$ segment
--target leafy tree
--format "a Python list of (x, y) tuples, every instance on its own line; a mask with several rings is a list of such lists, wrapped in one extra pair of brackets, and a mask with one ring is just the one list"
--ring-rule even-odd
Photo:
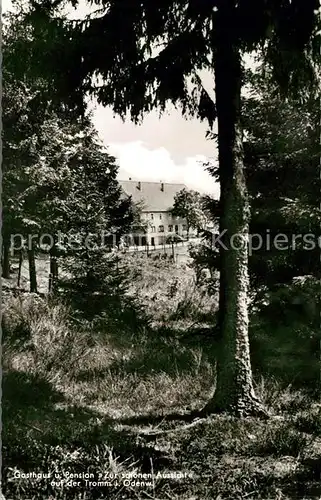
[(205, 223), (205, 216), (202, 210), (201, 199), (200, 194), (196, 191), (184, 188), (176, 194), (174, 200), (174, 205), (172, 211), (172, 215), (186, 219), (187, 229), (187, 236), (189, 239), (189, 233), (190, 229), (199, 229), (203, 227)]
[[(75, 102), (88, 92), (97, 97), (100, 103), (112, 106), (114, 111), (124, 117), (128, 112), (135, 123), (151, 109), (157, 108), (163, 111), (169, 102), (180, 105), (184, 114), (191, 114), (212, 123), (218, 118), (219, 175), (221, 187), (220, 211), (220, 230), (226, 231), (224, 240), (228, 249), (220, 251), (220, 270), (221, 350), (218, 363), (216, 393), (206, 410), (227, 410), (242, 414), (263, 411), (254, 393), (249, 353), (247, 296), (248, 292), (248, 257), (247, 246), (249, 219), (249, 203), (244, 172), (241, 101), (241, 90), (243, 82), (242, 54), (263, 47), (265, 58), (272, 63), (273, 77), (286, 92), (291, 86), (297, 90), (313, 77), (312, 58), (319, 57), (319, 48), (314, 36), (316, 32), (318, 1), (314, 0), (303, 2), (299, 0), (276, 1), (216, 0), (203, 2), (167, 0), (158, 5), (145, 1), (102, 1), (98, 3), (103, 8), (100, 15), (82, 21), (70, 23), (55, 15), (54, 10), (61, 2), (33, 2), (32, 22), (37, 64), (45, 40), (46, 64), (42, 67), (48, 70), (48, 53), (53, 64), (49, 71), (59, 95)], [(213, 73), (216, 100), (215, 105), (202, 84), (200, 73), (205, 68)], [(27, 58), (30, 67), (34, 68), (32, 49)], [(91, 78), (97, 75), (101, 76), (98, 84)], [(235, 235), (234, 246), (229, 245), (230, 238)]]

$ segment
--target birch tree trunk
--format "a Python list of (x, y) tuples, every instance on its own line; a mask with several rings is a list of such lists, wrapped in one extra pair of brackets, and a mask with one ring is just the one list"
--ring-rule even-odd
[(240, 108), (242, 75), (242, 69), (239, 51), (231, 42), (229, 34), (225, 37), (223, 32), (220, 41), (216, 40), (215, 63), (214, 62), (216, 102), (218, 119), (219, 155), (219, 165), (221, 192), (221, 207), (220, 234), (224, 233), (220, 245), (220, 313), (219, 317), (220, 329), (220, 344), (217, 365), (216, 391), (212, 399), (205, 408), (205, 412), (225, 411), (242, 416), (249, 414), (265, 413), (263, 407), (255, 395), (253, 386), (249, 344), (248, 292), (249, 283), (248, 272), (248, 249), (249, 207), (248, 197), (243, 169), (243, 143)]

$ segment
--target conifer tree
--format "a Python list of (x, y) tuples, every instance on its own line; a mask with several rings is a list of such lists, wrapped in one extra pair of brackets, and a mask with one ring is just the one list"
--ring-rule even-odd
[[(26, 58), (31, 69), (36, 70), (35, 59), (39, 67), (39, 57), (45, 46), (46, 60), (40, 66), (50, 74), (56, 94), (71, 105), (83, 102), (86, 93), (91, 93), (104, 105), (111, 105), (115, 113), (125, 117), (129, 113), (134, 122), (138, 122), (146, 113), (155, 108), (164, 111), (168, 103), (181, 106), (182, 112), (208, 121), (210, 127), (217, 117), (218, 123), (219, 176), (221, 188), (220, 209), (220, 229), (225, 235), (220, 253), (220, 326), (221, 346), (217, 370), (216, 394), (207, 407), (207, 411), (228, 410), (240, 415), (261, 412), (262, 406), (254, 393), (250, 360), (248, 332), (248, 264), (249, 200), (244, 172), (241, 93), (244, 77), (242, 54), (262, 47), (266, 58), (272, 65), (273, 77), (286, 93), (290, 88), (298, 90), (314, 79), (313, 61), (319, 57), (319, 47), (316, 38), (319, 2), (315, 0), (258, 1), (240, 0), (183, 1), (167, 0), (161, 3), (153, 3), (149, 1), (103, 0), (95, 2), (103, 9), (96, 16), (83, 21), (69, 22), (55, 12), (62, 2), (58, 1), (41, 3), (34, 0), (28, 21), (32, 23), (34, 41)], [(215, 104), (202, 84), (201, 72), (204, 68), (212, 72), (215, 89)], [(99, 75), (100, 82), (92, 78)]]

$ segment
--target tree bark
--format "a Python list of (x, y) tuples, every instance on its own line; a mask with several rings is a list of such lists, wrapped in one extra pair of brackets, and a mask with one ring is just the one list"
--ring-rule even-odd
[(35, 252), (33, 248), (29, 248), (31, 249), (28, 249), (28, 256), (29, 270), (30, 288), (30, 292), (37, 293), (37, 280), (36, 271), (35, 256)]
[(10, 278), (10, 247), (8, 243), (9, 242), (3, 241), (3, 246), (2, 265), (2, 277), (7, 279)]
[(23, 252), (22, 248), (19, 252), (19, 259), (18, 272), (17, 281), (17, 285), (18, 289), (20, 287), (21, 277), (22, 268), (23, 260)]
[(58, 276), (58, 265), (57, 258), (55, 254), (55, 247), (53, 247), (50, 252), (50, 271), (49, 284), (48, 288), (50, 293), (55, 291), (55, 288), (57, 284)]
[(224, 233), (220, 247), (220, 270), (219, 325), (220, 345), (218, 354), (216, 388), (213, 398), (205, 408), (206, 412), (226, 411), (241, 416), (264, 413), (263, 407), (255, 395), (253, 385), (249, 346), (248, 289), (249, 285), (248, 268), (248, 258), (249, 204), (243, 168), (243, 144), (240, 103), (241, 99), (242, 68), (239, 50), (231, 40), (231, 33), (226, 34), (222, 32), (216, 39), (214, 68), (215, 72), (215, 86), (218, 121), (219, 167), (221, 191), (220, 203), (221, 207), (220, 234)]

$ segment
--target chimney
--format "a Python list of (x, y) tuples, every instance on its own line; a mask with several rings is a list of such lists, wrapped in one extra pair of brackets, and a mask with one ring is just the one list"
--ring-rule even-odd
[(164, 192), (164, 184), (165, 183), (161, 182), (161, 191)]
[(130, 176), (129, 178), (130, 182), (132, 179)]
[(140, 190), (141, 190), (141, 182), (139, 181), (137, 185), (137, 189)]

